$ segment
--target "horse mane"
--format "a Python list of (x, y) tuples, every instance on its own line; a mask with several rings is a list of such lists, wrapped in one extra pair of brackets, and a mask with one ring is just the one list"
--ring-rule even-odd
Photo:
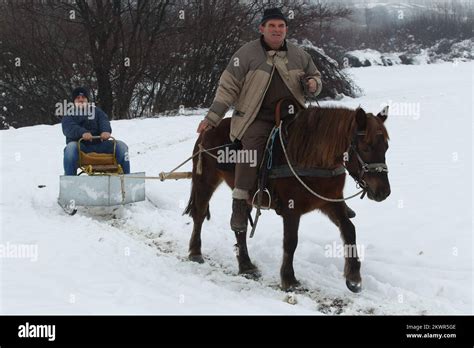
[[(288, 131), (288, 142), (287, 149), (291, 163), (303, 168), (317, 167), (322, 168), (333, 168), (341, 163), (343, 154), (348, 148), (355, 130), (356, 124), (356, 110), (353, 110), (341, 107), (314, 107), (302, 111), (290, 125)], [(388, 139), (388, 134), (381, 120), (368, 113), (368, 116), (365, 140), (370, 143), (374, 141), (376, 136), (381, 131), (386, 142)]]

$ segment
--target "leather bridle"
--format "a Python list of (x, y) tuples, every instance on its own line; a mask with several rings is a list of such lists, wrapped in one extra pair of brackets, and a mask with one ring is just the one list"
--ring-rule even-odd
[[(346, 150), (347, 155), (343, 159), (344, 164), (343, 164), (347, 171), (362, 190), (365, 190), (361, 196), (361, 200), (364, 197), (368, 189), (368, 185), (363, 176), (367, 173), (376, 173), (374, 174), (388, 173), (388, 168), (386, 164), (377, 162), (368, 163), (364, 161), (360, 155), (357, 150), (358, 136), (365, 136), (367, 131), (357, 131), (354, 135), (347, 151)], [(349, 161), (350, 157), (353, 152), (355, 154), (358, 161), (359, 167), (359, 172), (357, 176), (348, 169), (346, 165)], [(384, 133), (380, 132), (376, 134), (382, 135)]]

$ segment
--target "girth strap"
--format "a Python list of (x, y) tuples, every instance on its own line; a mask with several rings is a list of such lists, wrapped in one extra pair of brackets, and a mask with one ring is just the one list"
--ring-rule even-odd
[[(299, 176), (304, 177), (332, 177), (340, 175), (345, 173), (345, 167), (341, 166), (334, 169), (314, 168), (302, 168), (294, 167), (294, 169)], [(291, 170), (287, 164), (283, 165), (276, 166), (272, 168), (269, 174), (269, 178), (273, 179), (277, 178), (292, 177), (294, 176)]]

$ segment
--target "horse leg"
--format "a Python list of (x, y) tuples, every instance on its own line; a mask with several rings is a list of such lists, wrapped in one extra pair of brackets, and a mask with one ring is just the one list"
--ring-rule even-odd
[(257, 267), (251, 262), (248, 252), (246, 240), (247, 232), (245, 231), (243, 232), (234, 232), (236, 237), (237, 244), (235, 246), (235, 251), (238, 262), (239, 268), (239, 274), (243, 274), (252, 278), (260, 278), (260, 273)]
[(189, 212), (193, 219), (193, 230), (189, 244), (189, 260), (200, 263), (204, 262), (201, 251), (201, 231), (203, 222), (206, 217), (210, 218), (209, 211), (209, 202), (215, 190), (220, 183), (221, 179), (217, 175), (211, 180), (209, 171), (207, 173), (206, 182), (199, 180), (195, 181), (193, 176), (193, 181), (190, 201), (188, 205), (187, 212)]
[(292, 288), (300, 285), (296, 279), (294, 273), (293, 265), (293, 261), (294, 253), (296, 249), (298, 241), (298, 231), (300, 219), (300, 214), (290, 213), (292, 214), (284, 214), (283, 217), (284, 230), (283, 253), (283, 260), (280, 272), (282, 289), (286, 291)]
[(200, 263), (204, 263), (204, 260), (202, 256), (201, 249), (201, 234), (202, 224), (204, 220), (205, 216), (201, 216), (197, 217), (193, 217), (194, 224), (192, 233), (189, 244), (189, 257), (188, 255), (189, 260), (195, 262)]
[(346, 279), (346, 286), (353, 292), (357, 293), (361, 291), (361, 279), (360, 270), (361, 264), (357, 254), (356, 241), (356, 233), (354, 224), (350, 221), (346, 211), (346, 207), (344, 202), (330, 203), (321, 209), (321, 210), (327, 214), (331, 220), (339, 227), (344, 244), (344, 254), (345, 260), (344, 275)]

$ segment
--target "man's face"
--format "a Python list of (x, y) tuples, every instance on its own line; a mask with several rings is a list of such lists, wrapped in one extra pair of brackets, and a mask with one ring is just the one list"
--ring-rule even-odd
[(259, 28), (260, 32), (263, 36), (265, 41), (270, 47), (274, 49), (278, 49), (282, 45), (287, 33), (287, 27), (285, 21), (280, 19), (272, 19), (265, 22), (264, 25), (260, 25)]
[(83, 106), (83, 105), (87, 104), (88, 100), (87, 97), (83, 96), (84, 95), (80, 95), (76, 97), (74, 101), (75, 105), (79, 106)]

